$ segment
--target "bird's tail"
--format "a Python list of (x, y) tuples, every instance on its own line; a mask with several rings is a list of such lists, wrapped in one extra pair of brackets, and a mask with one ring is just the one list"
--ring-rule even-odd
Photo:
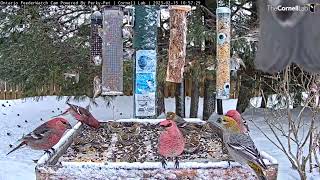
[(257, 164), (253, 162), (249, 161), (248, 164), (250, 168), (254, 170), (259, 180), (267, 180), (267, 178), (265, 174), (264, 173), (263, 169)]
[(6, 154), (8, 155), (14, 151), (18, 149), (24, 145), (26, 145), (26, 142), (24, 141), (22, 142), (16, 147)]

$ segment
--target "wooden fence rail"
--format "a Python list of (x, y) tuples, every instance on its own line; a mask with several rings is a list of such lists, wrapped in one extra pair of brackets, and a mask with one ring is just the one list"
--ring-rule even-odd
[[(14, 85), (4, 81), (0, 81), (0, 100), (18, 99), (21, 98), (27, 97), (27, 96), (23, 91), (22, 84)], [(37, 96), (56, 95), (63, 95), (63, 93), (60, 86), (56, 84), (50, 83), (52, 84), (47, 85), (37, 88), (35, 93), (33, 93)], [(174, 97), (175, 89), (175, 85), (172, 83), (166, 83), (164, 89), (164, 93), (165, 97)], [(191, 97), (192, 91), (192, 84), (193, 86), (191, 79), (186, 78), (185, 81), (185, 95)], [(204, 83), (205, 82), (201, 81), (199, 83), (199, 87), (200, 97), (203, 97), (204, 93)], [(123, 88), (128, 90), (123, 91), (125, 96), (131, 96), (132, 94), (132, 88), (126, 87)], [(238, 92), (235, 92), (231, 94), (230, 98), (237, 98), (238, 94)], [(236, 91), (238, 91), (241, 84), (240, 85), (240, 82), (234, 84), (238, 87), (234, 87)]]

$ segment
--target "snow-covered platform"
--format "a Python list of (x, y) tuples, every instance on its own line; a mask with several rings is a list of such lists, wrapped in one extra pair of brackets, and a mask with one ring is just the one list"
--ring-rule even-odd
[[(256, 178), (252, 170), (241, 166), (237, 163), (231, 162), (231, 166), (229, 166), (227, 161), (217, 157), (216, 159), (208, 158), (207, 160), (191, 159), (193, 160), (184, 159), (180, 162), (180, 166), (178, 169), (174, 168), (173, 160), (167, 162), (167, 169), (162, 168), (160, 161), (148, 161), (151, 159), (145, 158), (145, 162), (124, 162), (120, 160), (110, 161), (110, 159), (91, 162), (94, 161), (89, 159), (66, 158), (66, 154), (68, 154), (74, 143), (84, 131), (86, 127), (80, 123), (77, 123), (72, 130), (68, 131), (58, 144), (53, 147), (57, 150), (51, 157), (47, 154), (43, 155), (39, 160), (36, 167), (36, 176), (38, 180), (47, 179), (242, 179), (256, 179)], [(268, 166), (267, 175), (269, 179), (277, 179), (278, 164), (276, 160), (266, 153), (262, 152), (265, 162)], [(113, 121), (115, 122), (128, 123), (155, 124), (159, 122), (159, 119), (147, 120), (143, 119), (139, 120), (133, 119), (124, 120)], [(207, 123), (198, 119), (185, 119), (188, 121), (203, 126)], [(115, 141), (115, 138), (111, 138), (111, 141)], [(107, 152), (109, 147), (105, 147)], [(115, 135), (111, 135), (111, 137), (116, 137)], [(203, 152), (195, 152), (200, 154)]]
[[(181, 163), (181, 167), (178, 169), (173, 168), (173, 162), (168, 163), (169, 168), (165, 169), (161, 168), (161, 163), (153, 162), (147, 162), (141, 163), (137, 162), (133, 163), (117, 162), (102, 163), (84, 162), (62, 162), (61, 164), (52, 166), (40, 165), (36, 166), (37, 179), (79, 179), (116, 179), (193, 179), (206, 180), (210, 179), (212, 180), (231, 179), (252, 180), (256, 179), (252, 171), (246, 168), (241, 167), (238, 163), (231, 163), (230, 168), (227, 161), (221, 162), (210, 162), (206, 163), (190, 162)], [(276, 180), (277, 167), (271, 167), (268, 171), (268, 178)]]

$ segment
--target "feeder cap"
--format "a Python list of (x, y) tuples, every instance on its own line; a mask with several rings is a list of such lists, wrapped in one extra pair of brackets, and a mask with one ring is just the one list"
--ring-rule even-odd
[(95, 11), (91, 16), (92, 19), (95, 19), (102, 18), (102, 15), (100, 11)]

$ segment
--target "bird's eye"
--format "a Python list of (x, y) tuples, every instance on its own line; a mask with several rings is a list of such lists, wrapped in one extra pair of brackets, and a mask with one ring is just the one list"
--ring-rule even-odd
[(65, 121), (61, 121), (63, 124), (67, 124)]

